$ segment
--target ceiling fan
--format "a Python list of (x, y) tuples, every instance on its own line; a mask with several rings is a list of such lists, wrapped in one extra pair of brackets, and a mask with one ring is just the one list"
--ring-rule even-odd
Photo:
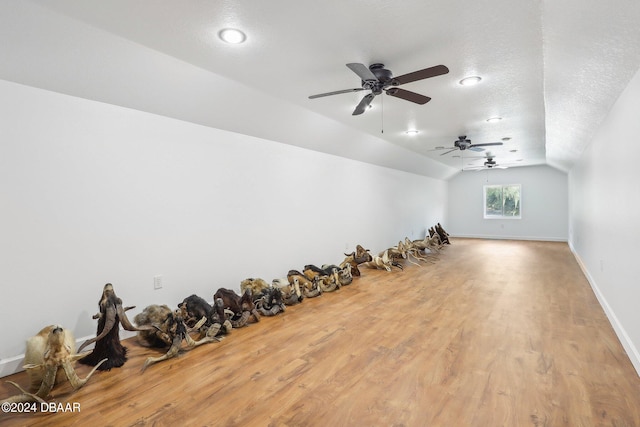
[(465, 136), (459, 136), (458, 139), (454, 143), (454, 147), (436, 147), (435, 150), (447, 149), (447, 151), (441, 154), (441, 156), (457, 150), (463, 151), (468, 149), (477, 152), (485, 150), (481, 147), (492, 146), (499, 146), (504, 144), (501, 142), (497, 142), (476, 144), (472, 144), (470, 140)]
[(486, 159), (483, 165), (481, 166), (473, 166), (462, 169), (465, 170), (476, 170), (493, 169), (506, 169), (509, 167), (504, 165), (500, 165), (496, 162), (494, 157), (490, 155), (487, 155)]
[(430, 101), (431, 98), (417, 93), (398, 88), (396, 86), (441, 75), (448, 73), (449, 69), (443, 65), (439, 65), (399, 76), (394, 78), (392, 73), (380, 63), (375, 63), (367, 67), (363, 64), (359, 63), (349, 63), (345, 65), (361, 78), (361, 88), (346, 89), (309, 96), (310, 99), (340, 94), (368, 90), (372, 91), (364, 96), (351, 115), (359, 115), (363, 113), (371, 103), (375, 96), (380, 95), (383, 91), (388, 95), (399, 98), (422, 105)]

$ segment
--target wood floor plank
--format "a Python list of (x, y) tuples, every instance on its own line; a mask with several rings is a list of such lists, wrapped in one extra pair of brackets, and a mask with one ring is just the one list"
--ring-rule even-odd
[[(54, 402), (80, 402), (81, 412), (48, 414), (0, 414), (0, 424), (41, 426), (96, 425), (130, 426), (171, 425), (244, 426), (378, 426), (640, 426), (640, 380), (566, 243), (454, 239), (433, 264), (418, 266), (405, 262), (403, 271), (388, 272), (368, 269), (352, 285), (287, 308), (285, 313), (234, 331), (219, 343), (205, 345), (139, 372), (144, 360), (155, 352), (138, 345), (135, 339), (126, 340), (130, 358), (123, 368), (97, 373), (82, 389), (73, 392), (68, 384), (54, 388)], [(16, 392), (4, 381), (0, 385), (0, 400)], [(22, 373), (5, 378), (27, 387), (26, 375)], [(78, 369), (84, 376), (89, 368), (79, 365)]]

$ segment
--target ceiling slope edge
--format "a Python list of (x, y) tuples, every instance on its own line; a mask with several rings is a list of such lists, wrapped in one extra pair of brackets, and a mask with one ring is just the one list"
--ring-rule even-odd
[(429, 158), (356, 130), (336, 121), (193, 65), (28, 2), (13, 2), (0, 4), (0, 35), (6, 43), (0, 67), (0, 78), (22, 84), (69, 95), (125, 107), (308, 149), (442, 180), (454, 175), (456, 170)]

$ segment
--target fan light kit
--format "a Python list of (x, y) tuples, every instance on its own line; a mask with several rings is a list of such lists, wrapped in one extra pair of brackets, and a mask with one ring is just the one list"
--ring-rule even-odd
[(219, 38), (227, 43), (234, 44), (238, 44), (243, 43), (246, 39), (246, 35), (241, 31), (236, 29), (230, 28), (225, 28), (218, 33)]
[(503, 119), (500, 117), (493, 117), (486, 120), (486, 121), (490, 123), (500, 122), (499, 121)]
[(465, 86), (472, 86), (478, 84), (482, 79), (481, 77), (477, 76), (471, 76), (463, 79), (459, 81), (459, 84)]
[(425, 104), (431, 100), (431, 98), (420, 94), (399, 88), (397, 86), (412, 82), (442, 75), (448, 73), (449, 69), (443, 65), (439, 65), (399, 76), (395, 78), (390, 70), (384, 68), (384, 64), (378, 63), (372, 64), (368, 67), (360, 63), (349, 63), (345, 65), (361, 79), (361, 88), (346, 89), (309, 96), (309, 99), (313, 99), (327, 96), (367, 90), (371, 92), (364, 96), (351, 115), (359, 115), (365, 112), (373, 100), (375, 96), (382, 94), (384, 92), (388, 95), (421, 105)]

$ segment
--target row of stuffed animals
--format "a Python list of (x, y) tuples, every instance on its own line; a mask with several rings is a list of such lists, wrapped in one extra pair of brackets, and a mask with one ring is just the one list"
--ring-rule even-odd
[[(402, 268), (401, 260), (432, 262), (432, 258), (444, 244), (450, 244), (449, 235), (439, 223), (429, 229), (425, 239), (412, 241), (407, 238), (376, 256), (372, 255), (360, 245), (338, 265), (306, 265), (302, 272), (290, 269), (286, 278), (274, 279), (270, 285), (262, 279), (245, 279), (241, 284), (241, 296), (232, 290), (221, 288), (215, 292), (213, 305), (197, 295), (186, 297), (174, 311), (166, 305), (150, 305), (134, 317), (135, 327), (129, 320), (125, 312), (135, 307), (124, 307), (121, 299), (117, 297), (111, 284), (105, 284), (99, 303), (100, 312), (92, 317), (98, 320), (96, 337), (86, 341), (75, 352), (75, 339), (70, 331), (57, 325), (47, 326), (27, 341), (24, 367), (29, 377), (31, 391), (26, 391), (17, 384), (9, 381), (22, 392), (1, 402), (44, 402), (55, 385), (67, 378), (75, 390), (82, 387), (96, 370), (109, 370), (123, 365), (126, 361), (127, 349), (121, 344), (119, 336), (120, 323), (125, 330), (138, 332), (138, 342), (145, 347), (169, 348), (163, 356), (147, 358), (142, 368), (146, 369), (149, 365), (174, 357), (182, 350), (182, 342), (186, 341), (186, 349), (217, 341), (233, 329), (247, 325), (249, 321), (260, 322), (260, 316), (273, 316), (285, 311), (285, 306), (300, 303), (303, 299), (316, 297), (326, 292), (332, 292), (352, 283), (353, 278), (362, 275), (358, 267), (383, 268), (390, 272), (392, 267)], [(75, 360), (94, 367), (84, 379), (79, 378), (72, 365)], [(90, 344), (95, 344), (91, 352), (79, 353)], [(197, 339), (191, 338), (193, 333), (197, 333)]]

